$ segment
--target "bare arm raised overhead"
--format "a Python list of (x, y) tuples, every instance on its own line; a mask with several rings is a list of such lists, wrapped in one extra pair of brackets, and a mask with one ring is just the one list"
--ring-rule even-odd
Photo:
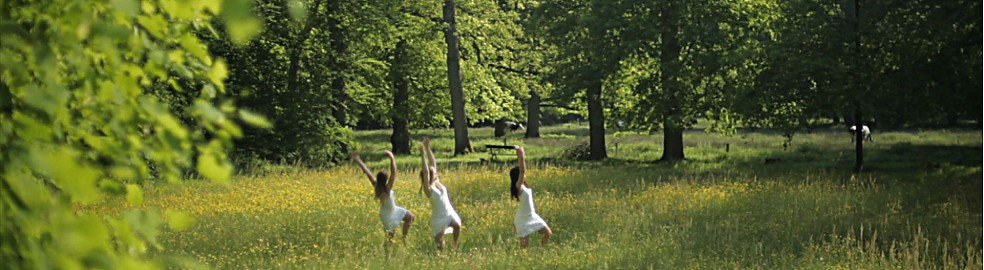
[(426, 149), (423, 143), (420, 147), (421, 155), (421, 168), (420, 175), (421, 187), (420, 191), (426, 198), (428, 188), (430, 184), (430, 179), (431, 179), (426, 159)]
[(525, 183), (526, 162), (525, 161), (525, 149), (520, 146), (514, 146), (517, 153), (517, 166), (519, 169), (519, 176), (516, 182), (516, 188), (518, 189), (522, 187)]
[(397, 167), (394, 155), (391, 151), (388, 150), (384, 152), (390, 160), (390, 173), (388, 181), (386, 186), (387, 190), (387, 192), (391, 191), (394, 183), (396, 179), (397, 171)]
[(371, 172), (368, 168), (363, 162), (360, 158), (360, 156), (358, 152), (352, 152), (351, 157), (351, 161), (355, 162), (361, 169), (363, 172), (367, 177), (372, 185), (375, 185), (376, 183), (375, 179), (373, 177)]
[(426, 149), (427, 156), (429, 161), (428, 165), (433, 168), (434, 172), (433, 171), (433, 176), (436, 180), (437, 176), (436, 174), (437, 168), (436, 160), (432, 150), (430, 146), (430, 141), (429, 137), (424, 137), (423, 142), (423, 144)]

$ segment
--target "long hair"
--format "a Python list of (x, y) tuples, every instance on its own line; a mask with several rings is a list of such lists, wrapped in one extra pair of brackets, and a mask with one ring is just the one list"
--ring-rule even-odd
[(381, 171), (377, 173), (376, 178), (375, 187), (374, 185), (375, 192), (375, 196), (377, 199), (381, 199), (387, 192), (387, 187), (388, 175), (384, 172)]
[(509, 188), (511, 195), (514, 199), (518, 201), (519, 199), (519, 191), (517, 187), (516, 188), (516, 183), (517, 183), (520, 175), (520, 171), (519, 167), (514, 167), (509, 171), (510, 179), (511, 179)]

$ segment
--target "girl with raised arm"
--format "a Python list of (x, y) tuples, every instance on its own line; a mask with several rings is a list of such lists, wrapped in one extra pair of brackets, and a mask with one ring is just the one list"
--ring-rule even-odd
[(448, 190), (439, 180), (434, 155), (430, 148), (429, 142), (429, 138), (424, 137), (421, 147), (422, 158), (421, 183), (421, 189), (426, 197), (429, 194), (432, 209), (431, 222), (431, 233), (435, 241), (438, 250), (443, 250), (444, 244), (444, 236), (449, 233), (453, 233), (452, 249), (457, 249), (457, 243), (461, 228), (461, 219), (454, 209), (451, 203)]
[(380, 201), (380, 218), (384, 231), (388, 234), (387, 243), (391, 242), (397, 227), (403, 222), (402, 230), (403, 242), (414, 219), (414, 215), (405, 208), (396, 205), (394, 195), (392, 188), (396, 179), (397, 169), (395, 158), (392, 152), (387, 150), (385, 153), (390, 160), (390, 174), (388, 175), (382, 171), (378, 172), (374, 179), (371, 172), (363, 162), (360, 157), (358, 152), (353, 152), (352, 159), (358, 165), (374, 187), (375, 198)]
[(536, 213), (533, 200), (532, 191), (526, 184), (525, 177), (526, 170), (525, 157), (525, 149), (519, 146), (514, 146), (517, 153), (517, 158), (518, 166), (511, 169), (509, 174), (511, 179), (510, 190), (511, 196), (519, 202), (515, 215), (514, 222), (517, 235), (520, 240), (521, 248), (527, 248), (529, 241), (529, 236), (534, 232), (539, 232), (542, 236), (540, 242), (540, 246), (545, 246), (553, 232), (545, 221)]

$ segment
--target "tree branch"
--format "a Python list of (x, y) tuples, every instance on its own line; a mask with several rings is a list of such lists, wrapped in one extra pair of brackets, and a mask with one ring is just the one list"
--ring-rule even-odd
[(408, 8), (402, 8), (401, 11), (406, 13), (420, 18), (427, 19), (433, 22), (438, 23), (444, 23), (444, 19), (437, 17), (433, 17), (423, 14), (416, 10), (412, 10)]
[(541, 74), (537, 71), (531, 70), (521, 70), (501, 65), (493, 64), (488, 64), (485, 66), (492, 68), (523, 75), (535, 76), (539, 76)]
[(571, 110), (579, 110), (579, 109), (572, 107), (564, 105), (557, 104), (541, 103), (540, 106), (543, 107), (557, 107), (566, 109)]

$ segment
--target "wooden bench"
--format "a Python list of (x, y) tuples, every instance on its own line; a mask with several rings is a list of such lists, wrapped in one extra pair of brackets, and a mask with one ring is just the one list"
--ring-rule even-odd
[(505, 153), (501, 153), (502, 149), (508, 149), (507, 151), (516, 149), (514, 145), (498, 145), (486, 144), (485, 147), (490, 156), (490, 160), (495, 161), (497, 156), (500, 155), (509, 155)]

